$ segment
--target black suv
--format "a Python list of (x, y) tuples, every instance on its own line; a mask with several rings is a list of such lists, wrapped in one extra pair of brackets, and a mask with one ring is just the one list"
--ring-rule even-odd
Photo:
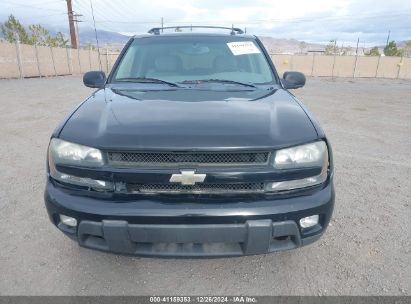
[(179, 32), (185, 27), (177, 27), (178, 31), (167, 34), (168, 28), (154, 28), (147, 35), (135, 36), (127, 43), (108, 77), (102, 72), (92, 71), (83, 76), (84, 85), (98, 89), (76, 108), (53, 132), (49, 146), (45, 200), (51, 221), (63, 232), (84, 247), (126, 254), (166, 256), (230, 256), (256, 254), (296, 248), (319, 240), (330, 220), (334, 203), (333, 170), (331, 148), (323, 131), (310, 113), (287, 89), (296, 89), (306, 84), (304, 75), (297, 72), (285, 72), (281, 80), (259, 38), (244, 33), (238, 28), (212, 28), (207, 34), (191, 28), (186, 32)]

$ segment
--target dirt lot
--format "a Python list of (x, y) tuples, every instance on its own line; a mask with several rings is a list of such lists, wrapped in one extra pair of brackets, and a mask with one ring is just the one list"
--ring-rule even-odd
[(306, 103), (322, 124), (332, 143), (335, 155), (335, 180), (337, 195), (334, 216), (328, 231), (319, 242), (297, 250), (266, 255), (235, 258), (203, 259), (158, 259), (120, 256), (82, 249), (52, 226), (47, 217), (42, 198), (45, 179), (45, 161), (47, 144), (53, 128), (71, 109), (92, 91), (82, 86), (80, 76), (44, 79), (8, 80), (0, 81), (0, 170), (0, 295), (99, 295), (203, 294), (300, 295), (367, 295), (374, 294), (394, 295), (411, 294), (411, 161), (411, 82), (390, 80), (353, 80), (309, 79), (305, 88), (294, 92)]

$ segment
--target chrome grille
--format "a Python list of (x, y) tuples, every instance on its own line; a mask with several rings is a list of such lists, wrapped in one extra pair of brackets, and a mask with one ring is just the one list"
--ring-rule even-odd
[(108, 155), (109, 164), (116, 166), (172, 166), (177, 167), (180, 165), (215, 166), (233, 166), (256, 165), (264, 165), (268, 163), (269, 156), (269, 152), (109, 152)]
[(127, 191), (130, 193), (155, 194), (167, 193), (170, 194), (174, 193), (183, 194), (213, 194), (254, 193), (264, 192), (264, 183), (216, 183), (196, 184), (191, 186), (169, 183), (171, 184), (127, 184)]

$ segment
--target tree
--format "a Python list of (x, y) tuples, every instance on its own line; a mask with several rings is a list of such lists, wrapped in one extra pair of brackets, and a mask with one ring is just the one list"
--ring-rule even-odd
[(91, 43), (85, 43), (82, 48), (85, 49), (90, 50), (88, 49), (95, 50), (96, 50), (96, 47)]
[(47, 45), (51, 38), (48, 30), (39, 24), (36, 25), (31, 25), (30, 24), (29, 29), (31, 33), (30, 38), (30, 44), (43, 45), (43, 46)]
[(11, 14), (8, 19), (4, 24), (0, 24), (0, 28), (5, 40), (11, 43), (15, 42), (17, 37), (19, 39), (20, 43), (33, 45), (37, 45), (57, 47), (65, 47), (68, 45), (68, 41), (63, 34), (64, 33), (58, 32), (55, 37), (51, 35), (47, 29), (39, 24), (33, 24), (28, 26), (29, 33), (22, 24)]
[(307, 48), (307, 46), (305, 42), (303, 41), (299, 43), (300, 54), (301, 53), (303, 53), (303, 50)]
[(371, 48), (369, 52), (364, 55), (371, 56), (380, 56), (379, 50), (378, 47), (374, 47), (372, 48)]
[(411, 40), (410, 40), (406, 42), (404, 47), (402, 51), (403, 51), (403, 55), (407, 57), (411, 57)]
[(65, 37), (62, 32), (58, 32), (55, 37), (53, 37), (49, 36), (46, 42), (46, 43), (48, 46), (57, 47), (67, 47), (68, 45), (68, 39), (65, 39)]
[(352, 47), (348, 46), (346, 47), (341, 47), (339, 50), (339, 55), (344, 55), (342, 56), (349, 55), (352, 53)]
[(402, 54), (401, 50), (398, 50), (397, 46), (395, 42), (396, 41), (391, 41), (384, 49), (384, 55), (387, 56), (401, 56)]
[(69, 44), (69, 40), (64, 38), (66, 37), (64, 35), (62, 32), (57, 32), (56, 36), (55, 37), (55, 38), (57, 42), (57, 46), (60, 47), (67, 47)]
[(1, 23), (0, 28), (5, 40), (11, 43), (15, 43), (18, 38), (20, 42), (24, 44), (30, 44), (30, 38), (26, 30), (22, 24), (11, 14), (8, 18), (8, 20), (2, 24)]
[(328, 44), (325, 49), (325, 55), (333, 55), (337, 53), (337, 49), (338, 49), (336, 45), (336, 41), (334, 40), (330, 40)]

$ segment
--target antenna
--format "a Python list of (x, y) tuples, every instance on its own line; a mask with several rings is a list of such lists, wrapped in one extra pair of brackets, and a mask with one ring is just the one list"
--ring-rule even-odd
[(98, 56), (99, 60), (99, 64), (100, 70), (102, 70), (102, 66), (100, 54), (99, 47), (99, 43), (97, 33), (95, 20), (93, 7), (92, 2), (92, 0), (90, 0), (90, 4), (93, 21), (95, 34), (95, 35), (97, 46)]

